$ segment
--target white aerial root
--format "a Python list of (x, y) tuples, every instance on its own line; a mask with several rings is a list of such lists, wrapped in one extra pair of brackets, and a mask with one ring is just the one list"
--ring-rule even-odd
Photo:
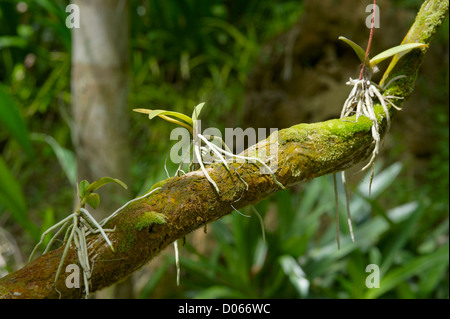
[(59, 292), (56, 288), (56, 283), (61, 271), (69, 249), (72, 244), (73, 243), (77, 252), (78, 260), (83, 271), (83, 278), (85, 286), (85, 296), (89, 296), (89, 290), (91, 274), (91, 270), (89, 262), (89, 258), (86, 243), (86, 236), (91, 233), (100, 233), (112, 250), (115, 251), (109, 239), (106, 234), (107, 231), (114, 231), (112, 230), (105, 230), (100, 226), (86, 209), (81, 208), (65, 218), (45, 231), (42, 235), (40, 240), (33, 250), (28, 260), (31, 261), (38, 248), (43, 242), (47, 234), (48, 234), (57, 229), (58, 229), (49, 241), (44, 251), (44, 255), (51, 248), (56, 238), (65, 230), (64, 243), (65, 247), (56, 272), (54, 281), (55, 289)]
[[(263, 166), (270, 172), (274, 181), (280, 188), (285, 189), (284, 185), (281, 184), (276, 178), (275, 174), (271, 168), (265, 163), (260, 159), (256, 157), (249, 157), (237, 155), (232, 153), (224, 143), (221, 138), (214, 136), (210, 136), (206, 137), (200, 134), (197, 134), (197, 140), (194, 139), (194, 148), (196, 159), (199, 163), (202, 170), (208, 180), (214, 187), (219, 194), (219, 190), (216, 183), (212, 179), (209, 175), (205, 168), (203, 164), (203, 159), (204, 155), (208, 155), (211, 161), (207, 163), (220, 162), (225, 166), (228, 171), (230, 171), (227, 159), (223, 155), (227, 156), (232, 159), (242, 160), (255, 163), (256, 162), (260, 163)], [(208, 137), (219, 141), (224, 145), (223, 148), (219, 147), (215, 144), (209, 141), (208, 141)], [(200, 147), (202, 140), (206, 146)], [(199, 155), (201, 150), (203, 155)], [(245, 183), (248, 189), (248, 184), (244, 182)], [(240, 181), (242, 179), (239, 174)], [(200, 142), (198, 138), (201, 140)]]
[(177, 278), (176, 282), (178, 287), (180, 283), (180, 269), (179, 256), (178, 243), (176, 239), (174, 242), (175, 262), (176, 261)]
[[(384, 96), (379, 92), (385, 90), (390, 84), (399, 79), (406, 77), (405, 74), (395, 77), (382, 87), (381, 87), (369, 80), (364, 78), (360, 80), (350, 78), (346, 84), (353, 87), (348, 97), (345, 102), (341, 112), (341, 119), (352, 115), (356, 115), (356, 122), (362, 114), (372, 121), (372, 135), (375, 145), (370, 160), (361, 170), (361, 172), (366, 170), (368, 167), (372, 167), (369, 185), (369, 194), (371, 185), (373, 179), (374, 169), (374, 161), (379, 152), (381, 139), (380, 128), (374, 109), (374, 98), (378, 99), (384, 111), (386, 118), (386, 130), (389, 131), (391, 123), (389, 111), (387, 103), (396, 109), (401, 110), (390, 99), (402, 99), (402, 97), (392, 96)], [(341, 171), (342, 182), (345, 190), (347, 211), (347, 216), (350, 234), (353, 242), (355, 241), (353, 231), (349, 206), (348, 193), (345, 175), (345, 171)], [(339, 227), (339, 219), (338, 204), (336, 182), (336, 178), (334, 173), (335, 192), (336, 198), (337, 238), (338, 248), (340, 248)]]
[(380, 136), (380, 129), (374, 109), (374, 105), (373, 98), (377, 98), (382, 106), (385, 113), (387, 125), (386, 129), (389, 130), (391, 124), (388, 106), (387, 106), (386, 102), (398, 110), (401, 110), (390, 99), (402, 99), (402, 97), (390, 96), (383, 96), (380, 92), (381, 89), (382, 91), (393, 82), (406, 76), (402, 75), (394, 78), (382, 88), (369, 80), (365, 79), (359, 80), (354, 80), (351, 78), (346, 84), (354, 87), (353, 88), (344, 104), (341, 114), (341, 118), (356, 114), (356, 122), (362, 114), (372, 121), (372, 135), (375, 145), (370, 162), (361, 169), (362, 172), (372, 165), (379, 151), (379, 146), (381, 141)]
[(43, 233), (40, 240), (33, 250), (28, 261), (32, 260), (37, 250), (43, 243), (46, 235), (58, 229), (51, 238), (46, 246), (43, 254), (47, 253), (52, 246), (55, 240), (65, 231), (65, 235), (63, 241), (65, 246), (55, 276), (54, 282), (56, 291), (60, 293), (56, 288), (56, 282), (59, 277), (70, 247), (73, 243), (77, 253), (78, 261), (83, 271), (83, 279), (85, 287), (85, 296), (88, 297), (91, 282), (92, 268), (90, 265), (89, 254), (86, 242), (86, 235), (101, 233), (100, 234), (114, 253), (114, 247), (105, 232), (114, 232), (114, 229), (104, 229), (103, 227), (108, 221), (129, 204), (148, 196), (160, 188), (155, 188), (150, 192), (140, 197), (131, 200), (118, 209), (111, 215), (99, 223), (95, 220), (88, 210), (82, 207), (59, 222), (52, 226)]
[(149, 196), (156, 191), (161, 189), (161, 187), (157, 187), (155, 188), (143, 195), (139, 197), (133, 199), (129, 201), (119, 208), (113, 213), (109, 216), (100, 222), (100, 225), (103, 226), (112, 218), (118, 214), (119, 212), (130, 204), (134, 202), (138, 201)]

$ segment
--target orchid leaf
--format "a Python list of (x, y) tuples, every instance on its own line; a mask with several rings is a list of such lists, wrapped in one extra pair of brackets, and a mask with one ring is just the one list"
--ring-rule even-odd
[(193, 121), (194, 119), (197, 120), (205, 103), (205, 102), (198, 104), (194, 109), (192, 116)]
[(85, 188), (84, 195), (85, 196), (94, 191), (107, 184), (112, 182), (118, 184), (124, 188), (127, 189), (127, 188), (126, 184), (119, 180), (114, 178), (108, 177), (103, 177), (95, 181)]
[(157, 116), (165, 115), (170, 117), (174, 117), (179, 119), (191, 125), (192, 125), (192, 119), (187, 116), (184, 114), (178, 112), (162, 110), (152, 110), (149, 114), (149, 119), (152, 119)]
[[(365, 57), (365, 50), (359, 46), (359, 45), (352, 41), (342, 36), (341, 35), (338, 39), (343, 41), (352, 47), (352, 48), (358, 56), (361, 61), (361, 63), (364, 63)], [(366, 63), (369, 67), (368, 61), (366, 61)]]
[[(188, 129), (190, 131), (192, 131), (192, 119), (185, 115), (181, 113), (177, 112), (162, 110), (140, 109), (133, 109), (133, 111), (141, 113), (148, 114), (149, 115), (149, 119), (153, 119), (154, 117), (158, 116), (167, 121), (184, 127)], [(175, 117), (179, 119), (172, 118)]]
[(380, 53), (374, 57), (370, 60), (370, 67), (374, 67), (377, 64), (384, 60), (397, 54), (401, 56), (407, 53), (413, 49), (423, 47), (427, 47), (428, 45), (420, 43), (406, 43), (408, 44), (404, 44), (397, 46), (393, 47)]
[(82, 180), (78, 185), (78, 192), (80, 199), (84, 198), (86, 189), (89, 185), (89, 182), (86, 180)]
[(87, 198), (86, 201), (91, 207), (95, 209), (99, 206), (100, 202), (100, 199), (99, 194), (95, 193), (91, 193)]

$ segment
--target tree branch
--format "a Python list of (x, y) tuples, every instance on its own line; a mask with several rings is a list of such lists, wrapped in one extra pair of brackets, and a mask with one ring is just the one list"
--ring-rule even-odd
[[(201, 171), (196, 171), (158, 183), (160, 187), (147, 197), (134, 201), (109, 220), (105, 227), (116, 229), (108, 235), (115, 249), (113, 253), (100, 234), (87, 237), (89, 257), (93, 266), (91, 291), (99, 290), (124, 278), (147, 263), (165, 247), (178, 239), (183, 238), (191, 232), (232, 212), (231, 204), (238, 209), (260, 201), (280, 189), (269, 174), (261, 174), (257, 163), (231, 163), (229, 173), (222, 164), (214, 164), (206, 168), (220, 190), (220, 194), (216, 193)], [(247, 156), (257, 156), (275, 170), (273, 154), (268, 153), (270, 146), (277, 145), (278, 157), (275, 175), (278, 181), (287, 187), (324, 175), (344, 170), (366, 159), (372, 153), (373, 143), (371, 132), (372, 122), (363, 116), (357, 121), (351, 117), (344, 120), (337, 119), (313, 124), (300, 124), (280, 131), (245, 151)], [(54, 277), (64, 248), (58, 248), (27, 264), (23, 268), (0, 279), (0, 298), (58, 298), (60, 294), (55, 290)], [(448, 13), (448, 1), (426, 0), (422, 6), (414, 23), (403, 42), (420, 42), (429, 44)], [(394, 58), (384, 76), (382, 82), (400, 74), (408, 76), (394, 83), (386, 94), (400, 96), (407, 99), (412, 92), (419, 68), (427, 48), (414, 50), (400, 59)], [(77, 255), (75, 249), (70, 249), (56, 287), (60, 292), (62, 298), (81, 298), (84, 287), (68, 289), (65, 284), (64, 268), (69, 264), (77, 264)], [(376, 109), (381, 128), (386, 126), (386, 118), (380, 105)], [(238, 176), (245, 180), (248, 186), (244, 184)], [(392, 114), (396, 111), (391, 107)]]

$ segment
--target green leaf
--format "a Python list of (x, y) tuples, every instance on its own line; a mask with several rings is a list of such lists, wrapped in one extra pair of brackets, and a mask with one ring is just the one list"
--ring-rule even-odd
[[(381, 195), (383, 191), (385, 191), (388, 187), (392, 185), (403, 168), (403, 164), (400, 162), (395, 162), (395, 163), (381, 171), (381, 172), (375, 175), (372, 182), (371, 193), (369, 193), (369, 189), (366, 183), (362, 182), (358, 185), (358, 192), (362, 195), (368, 198), (373, 197), (371, 198), (376, 198)], [(369, 176), (370, 172), (366, 175), (366, 180), (369, 180)]]
[(221, 29), (231, 36), (234, 40), (240, 46), (249, 50), (256, 50), (255, 43), (252, 41), (236, 27), (228, 22), (224, 20), (216, 18), (204, 18), (202, 22), (205, 26), (215, 27)]
[[(188, 130), (192, 132), (192, 128), (193, 124), (192, 119), (182, 113), (162, 110), (139, 109), (133, 109), (133, 111), (141, 113), (148, 114), (149, 115), (149, 119), (153, 119), (154, 117), (158, 116), (167, 121), (184, 127), (188, 129)], [(183, 121), (180, 121), (172, 117), (173, 116)]]
[(205, 103), (206, 102), (201, 102), (203, 103), (198, 104), (194, 109), (192, 116), (193, 121), (194, 120), (197, 120)]
[(74, 152), (63, 147), (52, 137), (48, 135), (44, 134), (36, 133), (32, 133), (30, 137), (34, 140), (42, 141), (48, 143), (52, 148), (58, 160), (58, 161), (67, 177), (70, 183), (74, 186), (76, 185), (77, 172), (77, 168), (76, 159)]
[[(365, 50), (359, 46), (359, 45), (352, 41), (342, 36), (341, 35), (338, 39), (343, 41), (349, 45), (355, 52), (358, 56), (362, 64), (364, 62), (365, 58)], [(367, 62), (366, 60), (366, 65), (369, 66), (368, 60)]]
[(292, 256), (288, 255), (284, 255), (279, 258), (279, 262), (284, 272), (291, 282), (297, 291), (300, 297), (307, 297), (309, 290), (310, 283), (304, 272), (301, 267), (298, 263)]
[(118, 184), (124, 188), (127, 189), (127, 188), (126, 184), (119, 180), (114, 178), (108, 177), (103, 177), (99, 179), (90, 184), (85, 190), (84, 196), (85, 194), (85, 196), (92, 192), (109, 183), (114, 183)]
[(26, 40), (20, 37), (14, 36), (3, 36), (1, 37), (0, 38), (0, 50), (5, 48), (12, 47), (21, 48), (25, 48), (27, 44)]
[(91, 193), (87, 198), (86, 202), (93, 208), (95, 209), (99, 206), (100, 202), (100, 198), (98, 194), (96, 193)]
[(78, 192), (80, 199), (84, 198), (86, 192), (85, 191), (88, 186), (89, 186), (89, 182), (87, 180), (83, 180), (79, 183), (78, 188)]
[(27, 214), (27, 207), (24, 195), (20, 186), (16, 179), (6, 165), (2, 157), (0, 157), (0, 205), (7, 209), (11, 214), (14, 219), (25, 229), (31, 233), (34, 238), (39, 238), (39, 231), (36, 226), (29, 221)]
[(400, 56), (400, 57), (407, 53), (413, 49), (423, 47), (427, 47), (428, 45), (420, 43), (409, 43), (397, 46), (396, 46), (382, 52), (377, 55), (370, 60), (370, 67), (372, 67), (384, 60), (397, 54), (401, 55)]
[(399, 225), (398, 229), (395, 233), (395, 235), (390, 236), (390, 244), (383, 253), (383, 259), (382, 263), (380, 267), (380, 272), (382, 275), (388, 272), (394, 262), (396, 256), (400, 254), (402, 249), (406, 244), (409, 238), (414, 235), (413, 231), (413, 227), (417, 224), (419, 219), (425, 211), (424, 207), (413, 206), (409, 205), (403, 205), (397, 208), (397, 210), (400, 208), (406, 209), (415, 207), (414, 212), (413, 210), (411, 215), (408, 211), (405, 212), (408, 216), (406, 220)]
[(153, 119), (154, 117), (164, 115), (177, 118), (184, 121), (189, 124), (192, 125), (192, 119), (187, 116), (184, 114), (178, 112), (162, 110), (152, 110), (149, 114), (149, 119)]
[(25, 122), (21, 116), (19, 110), (10, 94), (6, 90), (4, 86), (0, 85), (0, 125), (12, 134), (12, 135), (26, 151), (28, 155), (33, 156), (33, 152), (30, 141), (28, 135), (28, 131)]
[(444, 263), (448, 263), (449, 249), (449, 244), (447, 243), (434, 252), (420, 257), (416, 258), (403, 266), (399, 267), (388, 272), (380, 281), (380, 288), (376, 289), (371, 289), (367, 292), (366, 297), (367, 299), (376, 298), (393, 289), (400, 284), (412, 277), (418, 275), (431, 268)]

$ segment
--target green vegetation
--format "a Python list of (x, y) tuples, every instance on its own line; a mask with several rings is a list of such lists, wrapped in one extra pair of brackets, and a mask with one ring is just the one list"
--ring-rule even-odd
[(139, 231), (151, 225), (152, 224), (164, 224), (165, 220), (164, 215), (153, 211), (148, 211), (150, 212), (145, 212), (140, 220), (136, 222), (135, 227)]
[[(395, 163), (377, 174), (373, 181), (372, 194), (369, 198), (367, 186), (368, 176), (358, 185), (350, 202), (354, 224), (356, 243), (352, 243), (348, 233), (342, 238), (341, 249), (337, 250), (335, 238), (333, 181), (330, 175), (315, 179), (297, 191), (280, 191), (272, 199), (258, 203), (257, 208), (264, 218), (266, 227), (266, 243), (262, 238), (260, 226), (256, 217), (248, 218), (235, 214), (212, 224), (216, 244), (209, 255), (198, 253), (195, 248), (187, 243), (186, 248), (193, 256), (181, 259), (181, 284), (187, 291), (185, 296), (199, 298), (320, 298), (324, 296), (331, 298), (448, 298), (448, 243), (437, 244), (436, 239), (445, 240), (448, 229), (448, 222), (441, 225), (430, 233), (426, 224), (428, 209), (435, 209), (423, 197), (386, 210), (379, 204), (403, 169), (402, 164)], [(365, 284), (366, 276), (365, 269), (368, 264), (378, 264), (381, 274), (380, 289), (368, 289)], [(342, 199), (340, 210), (345, 212), (345, 203)], [(344, 198), (341, 184), (339, 197)], [(343, 222), (340, 229), (348, 230)], [(418, 238), (417, 233), (429, 234)]]
[[(249, 209), (241, 211), (251, 219), (235, 213), (208, 226), (208, 241), (213, 245), (210, 251), (202, 252), (186, 238), (185, 246), (179, 240), (181, 275), (179, 288), (170, 292), (157, 289), (166, 276), (175, 283), (175, 263), (172, 257), (164, 260), (143, 286), (139, 298), (183, 297), (204, 298), (448, 298), (449, 281), (448, 268), (449, 201), (448, 60), (447, 67), (434, 71), (437, 86), (431, 87), (419, 76), (416, 90), (423, 99), (433, 99), (433, 110), (422, 110), (434, 122), (429, 129), (435, 140), (432, 153), (422, 171), (416, 172), (418, 159), (405, 155), (405, 146), (400, 143), (379, 163), (372, 187), (372, 194), (368, 197), (368, 177), (352, 188), (351, 206), (356, 242), (352, 243), (347, 233), (337, 251), (335, 239), (333, 179), (329, 176), (321, 177), (290, 190), (284, 190), (256, 205), (265, 225), (265, 242), (258, 219)], [(70, 59), (71, 35), (64, 23), (68, 1), (58, 0), (0, 1), (0, 247), (20, 247), (20, 253), (1, 249), (0, 275), (15, 270), (26, 259), (43, 232), (73, 210), (76, 164), (71, 137), (72, 123), (70, 116)], [(232, 6), (224, 0), (204, 1), (130, 1), (130, 54), (131, 58), (129, 108), (154, 108), (189, 114), (199, 101), (205, 101), (208, 106), (201, 115), (208, 120), (208, 126), (221, 128), (242, 126), (243, 94), (247, 78), (264, 42), (293, 26), (302, 13), (302, 3), (297, 1), (235, 1)], [(133, 163), (130, 168), (135, 182), (130, 187), (134, 194), (142, 194), (167, 176), (162, 168), (170, 146), (167, 142), (171, 126), (161, 121), (151, 121), (138, 115), (131, 115), (130, 138), (133, 142)], [(378, 264), (381, 272), (380, 289), (368, 289), (365, 284), (368, 264)], [(448, 18), (434, 43), (448, 48)], [(150, 211), (147, 218), (137, 228), (165, 221)], [(418, 1), (396, 1), (396, 7), (410, 7)], [(168, 169), (173, 173), (177, 168), (168, 163)], [(341, 217), (343, 233), (348, 229)], [(341, 202), (340, 212), (345, 212), (345, 203)], [(340, 184), (340, 199), (344, 200), (343, 190)]]

